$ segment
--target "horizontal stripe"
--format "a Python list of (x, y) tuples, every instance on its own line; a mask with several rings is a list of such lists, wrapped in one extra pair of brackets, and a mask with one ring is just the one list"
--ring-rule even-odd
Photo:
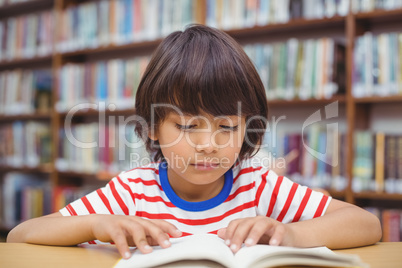
[(133, 179), (131, 178), (126, 179), (130, 182), (135, 183), (140, 183), (146, 186), (158, 186), (161, 191), (163, 191), (162, 186), (155, 180), (144, 180), (141, 178), (137, 178)]
[(171, 214), (167, 213), (158, 213), (156, 214), (150, 213), (143, 211), (138, 211), (136, 212), (136, 216), (137, 216), (150, 219), (157, 219), (174, 220), (176, 221), (184, 224), (193, 226), (198, 225), (205, 225), (215, 223), (220, 221), (225, 218), (249, 208), (254, 207), (254, 201), (253, 201), (246, 203), (232, 209), (221, 215), (213, 217), (201, 219), (188, 219), (178, 218), (175, 216)]
[(226, 198), (225, 202), (228, 202), (232, 200), (238, 195), (241, 193), (247, 192), (248, 191), (254, 188), (255, 184), (255, 182), (252, 182), (252, 183), (245, 185), (242, 186), (237, 189), (233, 194), (229, 195), (227, 199)]

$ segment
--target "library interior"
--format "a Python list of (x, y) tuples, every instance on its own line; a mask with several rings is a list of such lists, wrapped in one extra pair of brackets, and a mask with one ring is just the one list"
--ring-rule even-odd
[(284, 165), (286, 176), (296, 182), (324, 192), (334, 198), (354, 204), (373, 213), (380, 219), (383, 231), (382, 242), (397, 242), (402, 240), (402, 0), (289, 0), (279, 1), (251, 0), (27, 0), (0, 0), (0, 241), (4, 242), (9, 231), (22, 221), (58, 211), (73, 201), (105, 185), (119, 173), (152, 162), (144, 145), (134, 131), (136, 91), (152, 53), (164, 37), (193, 23), (202, 24), (223, 30), (240, 43), (258, 71), (267, 95), (269, 111), (269, 122), (258, 157), (274, 167)]

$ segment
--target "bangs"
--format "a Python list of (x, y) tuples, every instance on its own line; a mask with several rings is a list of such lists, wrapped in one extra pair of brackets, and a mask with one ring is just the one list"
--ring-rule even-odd
[[(168, 52), (162, 60), (171, 64), (159, 67), (164, 68), (164, 74), (159, 76), (152, 89), (154, 98), (152, 103), (162, 103), (171, 105), (185, 114), (197, 115), (203, 112), (216, 116), (225, 115), (236, 115), (247, 116), (260, 113), (257, 103), (257, 95), (249, 93), (257, 91), (253, 88), (256, 78), (247, 73), (247, 68), (254, 68), (251, 62), (241, 54), (233, 53), (236, 49), (231, 48), (232, 44), (220, 38), (202, 38), (202, 36), (190, 32), (186, 35), (182, 34), (176, 39), (187, 39), (182, 41), (180, 47), (175, 47), (175, 53), (170, 53), (175, 56), (170, 58)], [(165, 117), (167, 111), (159, 111), (161, 118)]]

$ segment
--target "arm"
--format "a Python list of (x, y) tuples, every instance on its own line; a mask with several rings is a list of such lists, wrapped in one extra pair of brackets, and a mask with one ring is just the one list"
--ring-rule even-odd
[(137, 246), (141, 252), (148, 253), (153, 250), (148, 244), (157, 244), (165, 248), (170, 246), (168, 233), (175, 237), (181, 236), (181, 232), (176, 229), (173, 225), (165, 221), (159, 220), (147, 220), (133, 216), (111, 215), (102, 215), (94, 214), (82, 216), (74, 216), (66, 217), (58, 212), (46, 216), (32, 219), (24, 222), (15, 227), (9, 234), (7, 238), (7, 242), (20, 242), (49, 245), (59, 245), (64, 246), (69, 245), (73, 245), (97, 239), (104, 242), (114, 242), (121, 255), (127, 259), (130, 255), (128, 245)]
[(262, 216), (236, 220), (231, 222), (227, 228), (219, 231), (218, 235), (227, 241), (233, 251), (237, 251), (243, 242), (247, 245), (253, 245), (259, 242), (274, 245), (305, 247), (326, 246), (333, 249), (340, 248), (344, 248), (368, 245), (375, 243), (380, 239), (382, 234), (379, 219), (372, 214), (358, 207), (338, 200), (332, 199), (325, 214), (321, 217), (316, 218), (309, 220), (286, 224), (281, 223), (273, 219)]

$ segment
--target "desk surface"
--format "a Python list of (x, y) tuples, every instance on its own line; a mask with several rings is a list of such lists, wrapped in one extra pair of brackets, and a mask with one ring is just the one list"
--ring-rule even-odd
[[(0, 243), (0, 267), (9, 268), (31, 267), (34, 268), (38, 267), (43, 268), (49, 267), (54, 268), (75, 267), (95, 268), (112, 267), (120, 258), (118, 253), (114, 246), (67, 247), (44, 246), (19, 243)], [(335, 252), (358, 254), (363, 261), (371, 265), (372, 268), (402, 267), (402, 242), (395, 242), (393, 243), (377, 243), (376, 245), (351, 249), (337, 250)]]

